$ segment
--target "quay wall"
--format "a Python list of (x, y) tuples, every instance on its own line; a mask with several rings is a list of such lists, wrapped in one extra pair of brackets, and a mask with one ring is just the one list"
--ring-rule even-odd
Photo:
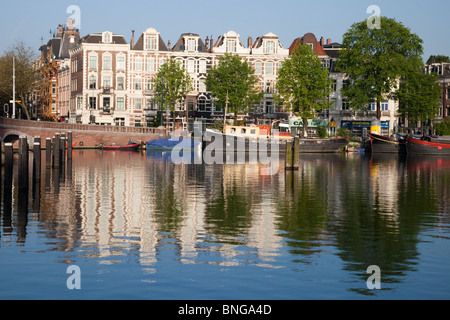
[(162, 138), (167, 136), (165, 129), (151, 128), (123, 127), (74, 124), (23, 120), (4, 118), (0, 118), (0, 138), (2, 142), (17, 142), (20, 136), (27, 136), (30, 143), (36, 135), (40, 137), (44, 148), (46, 138), (53, 139), (55, 133), (67, 134), (68, 132), (72, 132), (73, 138), (73, 143), (77, 143), (74, 148), (96, 148), (101, 141), (105, 145), (110, 145), (114, 144), (121, 145), (127, 144), (130, 139), (137, 142), (144, 142)]

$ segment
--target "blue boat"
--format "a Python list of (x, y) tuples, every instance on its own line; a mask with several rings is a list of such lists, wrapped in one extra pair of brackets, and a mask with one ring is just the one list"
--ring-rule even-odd
[(164, 139), (159, 139), (146, 142), (146, 150), (165, 151), (171, 151), (176, 148), (180, 150), (187, 151), (195, 151), (202, 147), (201, 146), (200, 142), (187, 138), (181, 139), (183, 138), (168, 138)]

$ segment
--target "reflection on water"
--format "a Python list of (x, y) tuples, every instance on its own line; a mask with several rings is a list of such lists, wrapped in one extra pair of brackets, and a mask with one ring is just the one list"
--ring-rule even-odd
[[(59, 252), (56, 263), (77, 264), (93, 261), (100, 265), (125, 269), (131, 266), (140, 266), (151, 279), (143, 278), (140, 282), (159, 283), (162, 293), (177, 285), (158, 274), (165, 268), (176, 268), (175, 275), (190, 270), (191, 282), (200, 283), (205, 274), (188, 266), (219, 266), (208, 276), (216, 278), (225, 276), (231, 267), (238, 276), (226, 286), (233, 298), (241, 298), (240, 283), (247, 280), (254, 288), (249, 294), (267, 286), (272, 287), (264, 298), (327, 298), (377, 296), (390, 293), (398, 299), (408, 295), (401, 288), (410, 282), (409, 277), (421, 277), (422, 244), (430, 242), (429, 236), (448, 240), (450, 203), (450, 160), (435, 158), (399, 158), (395, 156), (333, 155), (302, 155), (300, 171), (284, 171), (282, 158), (278, 175), (262, 175), (267, 168), (256, 164), (224, 165), (172, 164), (169, 154), (150, 152), (142, 153), (79, 151), (74, 154), (73, 161), (61, 170), (44, 170), (40, 183), (33, 184), (30, 195), (18, 195), (16, 190), (3, 192), (0, 252), (12, 247), (26, 247), (29, 242), (42, 239), (30, 249), (39, 252)], [(376, 264), (382, 269), (382, 291), (367, 290), (367, 268)], [(189, 299), (203, 296), (195, 286), (189, 287)], [(441, 298), (449, 298), (449, 290), (441, 288), (434, 292)], [(10, 253), (17, 261), (15, 267), (20, 269), (22, 256)], [(256, 282), (256, 270), (262, 270), (264, 276)], [(298, 287), (313, 286), (306, 292), (299, 292)], [(6, 289), (0, 289), (0, 297), (8, 297)], [(115, 298), (121, 298), (122, 291), (115, 292), (111, 287)], [(444, 263), (449, 263), (447, 250), (442, 258)], [(207, 298), (216, 299), (213, 289)], [(449, 278), (446, 272), (435, 276)]]

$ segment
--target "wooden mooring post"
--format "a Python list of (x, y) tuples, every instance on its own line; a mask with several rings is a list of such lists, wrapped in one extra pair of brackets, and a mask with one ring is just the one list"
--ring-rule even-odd
[(285, 169), (288, 170), (298, 170), (299, 168), (300, 154), (300, 139), (295, 137), (293, 141), (288, 141), (286, 144), (286, 150)]
[(13, 175), (13, 144), (11, 143), (5, 143), (4, 148), (4, 185), (4, 192), (13, 190), (12, 189)]
[(29, 178), (29, 150), (27, 138), (28, 137), (22, 136), (19, 139), (19, 147), (18, 151), (19, 155), (18, 162), (18, 184), (19, 192), (24, 192), (28, 190)]

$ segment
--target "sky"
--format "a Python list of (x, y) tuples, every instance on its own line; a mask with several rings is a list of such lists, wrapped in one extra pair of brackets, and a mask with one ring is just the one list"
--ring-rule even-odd
[(108, 31), (125, 36), (126, 40), (130, 43), (132, 30), (136, 30), (136, 39), (148, 28), (153, 27), (159, 32), (166, 43), (170, 40), (173, 45), (183, 33), (197, 33), (204, 39), (212, 35), (215, 40), (221, 35), (231, 30), (237, 32), (245, 46), (249, 36), (256, 38), (270, 32), (277, 34), (283, 46), (288, 49), (295, 39), (311, 31), (318, 38), (330, 39), (334, 42), (342, 42), (342, 37), (352, 24), (368, 19), (372, 13), (367, 13), (368, 6), (375, 5), (379, 7), (382, 16), (393, 18), (400, 22), (423, 40), (424, 52), (423, 59), (427, 60), (429, 56), (440, 54), (450, 56), (450, 25), (448, 21), (450, 10), (450, 0), (369, 0), (325, 0), (317, 1), (295, 0), (229, 0), (225, 1), (207, 0), (157, 0), (139, 0), (117, 1), (95, 0), (52, 0), (0, 0), (1, 17), (0, 22), (0, 54), (20, 40), (29, 46), (36, 49), (38, 55), (40, 45), (51, 39), (50, 32), (54, 32), (59, 24), (66, 24), (67, 19), (77, 12), (67, 10), (74, 5), (78, 7), (81, 36)]

